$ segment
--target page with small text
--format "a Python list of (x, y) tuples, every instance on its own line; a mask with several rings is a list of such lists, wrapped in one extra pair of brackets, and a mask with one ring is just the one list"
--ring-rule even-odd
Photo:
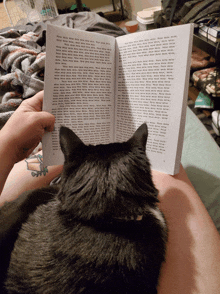
[(147, 144), (147, 153), (152, 165), (152, 168), (169, 174), (175, 174), (179, 171), (183, 141), (188, 93), (191, 54), (192, 50), (193, 28), (193, 24), (151, 30), (119, 37), (116, 40), (116, 78), (117, 82), (116, 91), (115, 120), (115, 141), (126, 141), (143, 122), (147, 123), (149, 132)]
[(56, 119), (54, 132), (50, 133), (46, 133), (43, 138), (43, 151), (44, 165), (55, 165), (64, 163), (64, 158), (59, 145), (59, 130), (61, 125), (68, 127), (76, 133), (84, 143), (95, 144), (113, 142), (114, 101), (115, 69), (115, 38), (110, 36), (67, 28), (52, 25), (48, 25), (47, 30), (46, 53), (45, 92), (44, 91), (43, 109), (53, 114)]

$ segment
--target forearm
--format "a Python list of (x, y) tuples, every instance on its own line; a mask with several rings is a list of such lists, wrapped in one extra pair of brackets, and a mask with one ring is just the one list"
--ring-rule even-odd
[(14, 162), (12, 157), (10, 153), (11, 146), (9, 146), (10, 144), (11, 143), (7, 142), (0, 132), (0, 157), (1, 161), (0, 166), (0, 196), (1, 194), (7, 178), (10, 172), (14, 165)]
[(34, 189), (41, 188), (46, 186), (57, 176), (62, 172), (63, 167), (62, 165), (47, 167), (49, 168), (45, 168), (39, 163), (42, 159), (41, 152), (40, 152), (35, 155), (29, 159), (23, 160), (15, 164), (8, 177), (1, 195), (0, 198), (0, 207), (6, 201), (11, 201), (15, 199), (22, 193), (29, 190)]

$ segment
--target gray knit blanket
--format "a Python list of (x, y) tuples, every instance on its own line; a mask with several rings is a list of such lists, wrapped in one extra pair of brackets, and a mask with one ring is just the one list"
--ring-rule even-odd
[(99, 33), (111, 35), (115, 37), (126, 34), (119, 27), (96, 14), (92, 12), (81, 12), (79, 13), (74, 13), (61, 15), (56, 18), (37, 24), (28, 24), (25, 26), (20, 26), (13, 28), (7, 28), (3, 30), (0, 30), (0, 130), (4, 125), (5, 123), (22, 101), (24, 99), (31, 97), (38, 92), (44, 89), (44, 74), (46, 54), (45, 50), (46, 42), (46, 27), (48, 22), (57, 25), (70, 27), (70, 28), (90, 31), (94, 31)]

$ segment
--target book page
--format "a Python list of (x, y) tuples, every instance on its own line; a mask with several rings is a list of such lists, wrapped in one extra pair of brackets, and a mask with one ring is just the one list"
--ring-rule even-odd
[(116, 95), (117, 93), (115, 116), (116, 122), (115, 127), (116, 141), (123, 141), (128, 139), (133, 133), (143, 122), (147, 123), (149, 132), (147, 144), (147, 153), (153, 168), (160, 171), (171, 174), (177, 173), (180, 165), (180, 159), (182, 148), (185, 120), (189, 79), (190, 60), (192, 47), (193, 24), (179, 26), (152, 30), (123, 36), (116, 39), (116, 70), (117, 80)]
[(114, 101), (115, 55), (115, 38), (109, 36), (66, 28), (50, 25), (48, 25), (47, 30), (46, 62), (45, 89), (43, 105), (43, 110), (47, 111), (53, 114), (56, 118), (55, 129), (52, 133), (47, 133), (43, 138), (43, 145), (44, 165), (55, 165), (63, 163), (64, 158), (59, 145), (59, 130), (61, 125), (68, 127), (76, 133), (84, 143), (89, 144), (109, 143), (113, 141)]

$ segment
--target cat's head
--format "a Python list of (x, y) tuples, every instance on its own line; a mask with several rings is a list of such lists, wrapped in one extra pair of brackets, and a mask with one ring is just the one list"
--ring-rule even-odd
[(60, 143), (65, 159), (61, 188), (58, 197), (61, 202), (61, 209), (79, 218), (86, 220), (94, 219), (108, 216), (111, 217), (125, 217), (129, 215), (136, 216), (143, 214), (146, 205), (156, 205), (158, 192), (152, 182), (150, 164), (145, 152), (148, 133), (147, 125), (143, 123), (128, 141), (121, 143), (114, 143), (103, 145), (85, 145), (77, 135), (69, 129), (65, 127), (61, 127), (60, 132)]

